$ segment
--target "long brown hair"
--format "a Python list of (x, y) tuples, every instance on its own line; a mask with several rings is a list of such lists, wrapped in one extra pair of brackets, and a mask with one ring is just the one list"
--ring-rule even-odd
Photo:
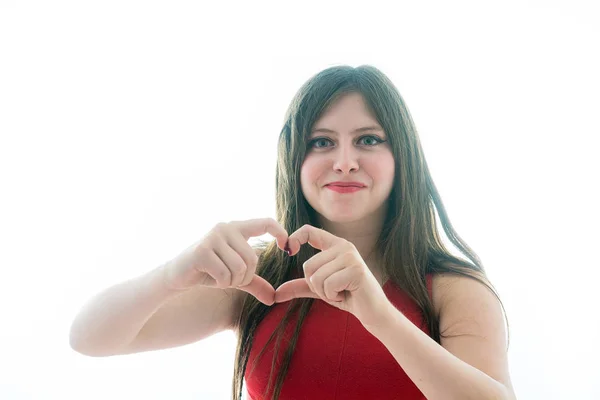
[[(307, 150), (309, 134), (314, 124), (328, 107), (343, 95), (350, 93), (361, 93), (368, 107), (386, 133), (395, 161), (395, 180), (391, 194), (387, 214), (376, 248), (384, 261), (383, 274), (409, 295), (422, 310), (424, 321), (433, 339), (440, 343), (439, 316), (435, 314), (426, 284), (425, 275), (429, 273), (453, 273), (473, 278), (487, 286), (500, 300), (496, 291), (489, 281), (479, 258), (453, 229), (429, 171), (413, 120), (396, 87), (384, 73), (369, 64), (357, 67), (337, 66), (328, 68), (311, 77), (298, 91), (289, 105), (279, 137), (276, 173), (276, 220), (291, 234), (305, 224), (320, 227), (315, 212), (303, 195), (300, 184), (300, 170)], [(233, 380), (233, 400), (241, 400), (245, 372), (256, 328), (269, 311), (268, 307), (252, 296), (246, 296), (237, 323), (238, 342)], [(271, 283), (275, 288), (293, 277), (303, 276), (302, 264), (319, 251), (309, 246), (303, 246), (295, 256), (289, 258), (273, 242), (263, 244), (256, 273)], [(302, 324), (312, 305), (314, 299), (296, 299), (291, 301), (284, 317), (266, 345), (278, 334), (267, 393), (271, 386), (275, 363), (284, 328), (293, 315), (297, 315), (297, 322), (292, 339), (285, 352), (282, 365), (278, 372), (272, 399), (278, 399)], [(466, 259), (455, 257), (443, 244), (436, 222), (436, 210), (447, 237), (465, 255)]]

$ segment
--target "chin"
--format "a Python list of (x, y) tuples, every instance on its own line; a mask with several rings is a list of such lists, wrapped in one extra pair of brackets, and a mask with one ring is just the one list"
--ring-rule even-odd
[(334, 223), (345, 223), (354, 222), (364, 218), (365, 214), (361, 212), (351, 211), (346, 212), (335, 212), (323, 213), (322, 216), (327, 220)]
[(325, 217), (329, 222), (334, 223), (347, 223), (354, 222), (358, 220), (359, 219), (353, 216), (349, 216), (339, 217), (335, 216), (329, 218)]

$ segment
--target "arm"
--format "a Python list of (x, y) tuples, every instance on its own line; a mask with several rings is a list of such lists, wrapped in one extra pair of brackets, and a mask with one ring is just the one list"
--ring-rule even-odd
[(235, 289), (222, 289), (203, 286), (197, 286), (182, 292), (165, 288), (162, 272), (162, 266), (145, 274), (110, 287), (90, 299), (78, 313), (72, 324), (70, 332), (70, 345), (76, 351), (84, 355), (100, 357), (127, 354), (179, 346), (200, 340), (220, 331), (231, 328), (238, 297), (246, 293)]
[(440, 315), (440, 332), (448, 337), (441, 337), (441, 346), (417, 327), (390, 303), (387, 318), (375, 326), (365, 326), (366, 329), (383, 343), (415, 384), (428, 399), (458, 399), (462, 400), (475, 399), (516, 399), (509, 376), (503, 315), (498, 300), (485, 286), (473, 279), (451, 275), (434, 276), (433, 287), (433, 302)]

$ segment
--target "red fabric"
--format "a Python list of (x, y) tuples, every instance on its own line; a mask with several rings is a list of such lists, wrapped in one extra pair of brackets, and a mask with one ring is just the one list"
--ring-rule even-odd
[[(304, 321), (280, 395), (280, 400), (297, 399), (326, 400), (379, 399), (402, 399), (407, 400), (426, 399), (406, 374), (384, 345), (364, 328), (357, 318), (320, 300), (315, 301)], [(275, 304), (257, 328), (245, 374), (247, 393), (250, 400), (271, 399), (277, 371), (274, 371), (269, 396), (264, 395), (267, 386), (277, 335), (271, 342), (261, 357), (255, 370), (251, 372), (254, 361), (287, 310), (288, 303)], [(383, 288), (386, 295), (395, 307), (424, 332), (429, 334), (429, 330), (422, 322), (422, 314), (417, 305), (402, 291), (389, 280)], [(292, 318), (286, 329), (285, 335), (279, 349), (277, 369), (281, 363), (288, 340), (292, 337), (296, 319)], [(431, 299), (431, 275), (426, 275), (427, 286)]]

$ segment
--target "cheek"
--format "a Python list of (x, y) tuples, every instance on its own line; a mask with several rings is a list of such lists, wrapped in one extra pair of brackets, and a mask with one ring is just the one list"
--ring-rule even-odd
[(301, 167), (300, 172), (300, 182), (302, 191), (306, 197), (307, 190), (309, 190), (310, 184), (312, 181), (311, 174), (311, 170), (310, 163), (308, 163), (304, 162)]
[(384, 183), (392, 184), (394, 179), (395, 171), (395, 160), (391, 154), (387, 154), (371, 160), (370, 167), (370, 171), (372, 174), (373, 179), (379, 182)]
[(310, 159), (311, 158), (306, 158), (303, 163), (301, 167), (300, 175), (301, 183), (303, 187), (308, 186), (315, 184), (318, 179), (320, 172), (319, 166), (316, 160)]

